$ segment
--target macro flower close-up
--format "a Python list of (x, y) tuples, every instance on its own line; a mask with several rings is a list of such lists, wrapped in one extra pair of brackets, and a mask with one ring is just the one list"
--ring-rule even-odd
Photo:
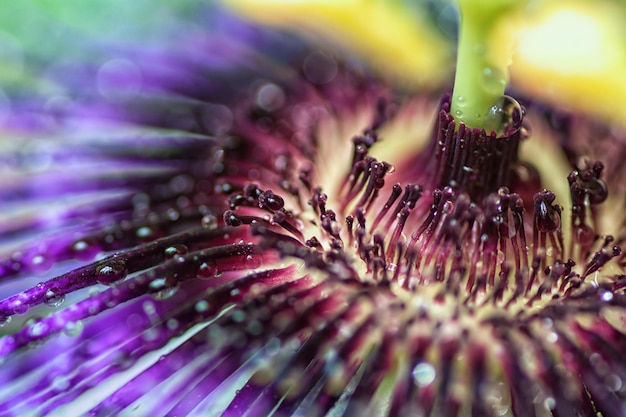
[(27, 0), (0, 5), (0, 416), (264, 416), (567, 417), (626, 417), (626, 109), (621, 103), (626, 93), (626, 5), (619, 0), (342, 0), (103, 1)]

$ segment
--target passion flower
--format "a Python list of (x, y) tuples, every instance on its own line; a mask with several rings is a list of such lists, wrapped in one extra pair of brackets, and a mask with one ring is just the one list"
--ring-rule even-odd
[[(124, 52), (93, 70), (80, 68), (82, 88), (61, 106), (48, 106), (34, 125), (32, 107), (18, 105), (5, 126), (22, 135), (25, 147), (9, 152), (10, 175), (0, 190), (6, 213), (0, 224), (5, 254), (0, 260), (2, 290), (10, 294), (0, 303), (1, 340), (0, 408), (7, 415), (136, 415), (363, 416), (623, 416), (626, 372), (625, 299), (622, 167), (623, 135), (591, 121), (530, 100), (526, 109), (508, 95), (501, 100), (497, 130), (490, 132), (460, 123), (450, 111), (451, 98), (402, 94), (326, 50), (308, 50), (295, 60), (304, 47), (228, 17), (233, 33), (247, 33), (246, 43), (201, 37), (168, 54), (142, 51)], [(287, 66), (268, 59), (267, 52), (290, 46)], [(533, 157), (523, 157), (533, 141), (541, 143)], [(70, 67), (61, 76), (77, 80)]]

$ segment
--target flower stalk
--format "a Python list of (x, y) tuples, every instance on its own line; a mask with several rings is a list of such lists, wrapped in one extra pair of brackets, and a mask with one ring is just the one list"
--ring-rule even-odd
[(508, 68), (511, 58), (511, 51), (495, 51), (490, 44), (490, 35), (502, 16), (511, 10), (518, 2), (511, 0), (458, 0), (460, 15), (460, 35), (457, 56), (457, 69), (455, 77), (451, 110), (458, 126), (461, 122), (471, 128), (483, 128), (487, 131), (498, 131), (501, 102), (508, 80)]

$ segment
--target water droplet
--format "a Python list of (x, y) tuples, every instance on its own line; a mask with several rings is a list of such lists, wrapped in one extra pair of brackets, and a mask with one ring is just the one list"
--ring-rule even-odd
[(11, 322), (12, 318), (12, 316), (2, 315), (0, 315), (0, 327), (3, 327), (7, 325)]
[(125, 352), (118, 352), (116, 356), (113, 361), (113, 364), (119, 368), (123, 370), (131, 368), (132, 366), (135, 362), (135, 358), (132, 357), (129, 353)]
[(246, 331), (250, 334), (254, 336), (259, 336), (263, 331), (263, 327), (261, 323), (257, 320), (251, 320), (246, 327)]
[(558, 340), (558, 334), (555, 332), (549, 332), (546, 336), (546, 340), (550, 343), (556, 343)]
[(69, 379), (64, 376), (56, 376), (52, 382), (52, 387), (55, 391), (60, 392), (66, 391), (70, 386), (70, 382)]
[(166, 323), (168, 329), (172, 331), (175, 331), (177, 328), (178, 330), (179, 324), (180, 324), (178, 320), (174, 318), (170, 318), (172, 319), (168, 319)]
[(510, 136), (519, 130), (521, 127), (523, 112), (521, 105), (514, 99), (509, 96), (505, 95), (500, 98), (498, 102), (491, 107), (485, 117), (484, 125), (486, 132), (496, 132), (498, 137), (505, 137)]
[(82, 321), (78, 320), (80, 321), (70, 322), (66, 323), (65, 327), (64, 327), (63, 331), (66, 335), (71, 337), (75, 337), (81, 334), (84, 326)]
[(584, 224), (574, 228), (574, 235), (578, 243), (582, 245), (587, 245), (591, 244), (594, 240), (596, 235), (593, 229), (589, 225)]
[(201, 225), (204, 229), (213, 230), (217, 229), (218, 227), (218, 222), (216, 216), (215, 216), (211, 214), (204, 215), (201, 221)]
[(271, 83), (267, 83), (259, 88), (256, 97), (256, 101), (257, 105), (267, 111), (273, 111), (278, 109), (284, 105), (285, 99), (285, 95), (282, 89), (278, 85)]
[(172, 208), (169, 208), (166, 212), (167, 217), (172, 221), (175, 221), (179, 219), (180, 217), (180, 213), (176, 210)]
[(34, 271), (40, 272), (44, 272), (48, 270), (49, 269), (51, 265), (48, 259), (42, 254), (38, 254), (34, 256), (33, 256), (30, 261), (31, 267)]
[(126, 267), (126, 262), (123, 260), (112, 260), (103, 265), (98, 266), (96, 269), (96, 281), (101, 284), (107, 285), (111, 285), (124, 279), (125, 279), (128, 274), (128, 271)]
[(10, 308), (17, 314), (23, 314), (27, 312), (29, 308), (29, 307), (26, 303), (25, 296), (21, 295), (20, 298), (14, 300), (10, 303), (9, 308)]
[(53, 289), (49, 289), (45, 294), (45, 304), (49, 306), (50, 307), (58, 307), (62, 305), (65, 300), (65, 296), (57, 290)]
[(153, 298), (161, 300), (169, 298), (173, 296), (178, 291), (179, 287), (178, 282), (164, 278), (158, 278), (150, 281), (149, 287), (151, 294)]
[(261, 264), (261, 260), (259, 255), (247, 255), (245, 259), (245, 263), (246, 267), (250, 269), (254, 269), (258, 268)]
[(197, 277), (203, 279), (210, 279), (219, 276), (219, 272), (218, 268), (215, 264), (211, 263), (203, 262), (199, 267), (197, 273)]
[(425, 362), (421, 362), (416, 365), (413, 370), (412, 373), (413, 378), (418, 387), (425, 387), (433, 383), (435, 379), (436, 375), (436, 371), (434, 367), (429, 363)]
[(551, 410), (553, 410), (556, 406), (556, 402), (554, 398), (550, 397), (549, 397), (545, 399), (543, 403), (546, 409)]
[(47, 324), (34, 318), (30, 318), (26, 323), (26, 327), (28, 335), (32, 337), (37, 338), (43, 336), (47, 332), (48, 328)]
[(188, 247), (186, 245), (182, 244), (177, 244), (166, 248), (164, 252), (165, 258), (168, 259), (172, 259), (178, 256), (184, 255), (188, 253), (189, 251)]
[(210, 304), (205, 300), (200, 300), (195, 303), (194, 307), (197, 313), (203, 313), (209, 310)]
[(138, 228), (136, 232), (136, 236), (139, 238), (144, 239), (148, 238), (152, 236), (154, 232), (151, 228), (147, 226), (143, 226), (143, 227)]
[(603, 291), (601, 295), (601, 299), (606, 302), (608, 302), (612, 300), (614, 296), (612, 292), (610, 291)]
[(461, 110), (457, 110), (456, 109), (455, 114), (457, 117), (461, 117), (463, 116), (463, 112)]
[(149, 342), (157, 340), (159, 336), (159, 330), (155, 328), (152, 328), (145, 330), (142, 335), (142, 339), (145, 341)]
[(504, 90), (507, 80), (507, 76), (505, 72), (498, 68), (488, 67), (483, 68), (483, 87), (488, 93), (492, 94), (496, 94), (500, 93)]
[(72, 247), (74, 255), (77, 259), (87, 261), (93, 259), (96, 255), (100, 249), (98, 246), (85, 240), (77, 240)]
[(96, 83), (98, 91), (103, 97), (112, 102), (118, 102), (128, 100), (137, 94), (141, 88), (142, 82), (142, 76), (141, 71), (137, 65), (130, 60), (118, 58), (115, 58), (108, 61), (101, 66), (97, 73)]
[(303, 63), (303, 71), (306, 78), (314, 84), (326, 84), (334, 79), (338, 72), (338, 66), (336, 61), (332, 56), (320, 51), (316, 51), (309, 54)]
[(232, 313), (232, 320), (237, 323), (239, 323), (243, 322), (246, 318), (246, 313), (241, 310), (237, 310)]

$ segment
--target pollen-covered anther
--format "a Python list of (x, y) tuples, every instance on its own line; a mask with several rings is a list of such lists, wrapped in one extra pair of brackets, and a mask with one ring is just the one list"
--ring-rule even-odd
[[(535, 194), (533, 198), (534, 207), (533, 220), (533, 257), (544, 256), (544, 255), (558, 257), (564, 250), (563, 238), (561, 228), (561, 219), (562, 207), (554, 203), (556, 198), (555, 193), (545, 190)], [(548, 237), (550, 240), (550, 246), (548, 246)]]
[(236, 227), (243, 224), (264, 223), (270, 226), (277, 226), (293, 235), (299, 239), (303, 239), (302, 232), (298, 229), (297, 220), (293, 213), (285, 209), (285, 201), (283, 197), (275, 193), (271, 190), (262, 191), (256, 184), (250, 183), (243, 188), (243, 192), (236, 192), (230, 195), (228, 199), (230, 208), (223, 213), (223, 220), (226, 225)]
[(597, 205), (605, 201), (608, 196), (608, 189), (605, 183), (601, 178), (604, 166), (600, 161), (591, 162), (584, 160), (582, 168), (578, 168), (570, 172), (568, 179), (572, 204), (572, 218), (571, 222), (572, 242), (572, 250), (575, 244), (579, 246), (581, 255), (585, 255), (589, 253), (593, 244), (596, 240), (598, 236), (595, 230), (597, 226), (597, 216), (596, 209)]

